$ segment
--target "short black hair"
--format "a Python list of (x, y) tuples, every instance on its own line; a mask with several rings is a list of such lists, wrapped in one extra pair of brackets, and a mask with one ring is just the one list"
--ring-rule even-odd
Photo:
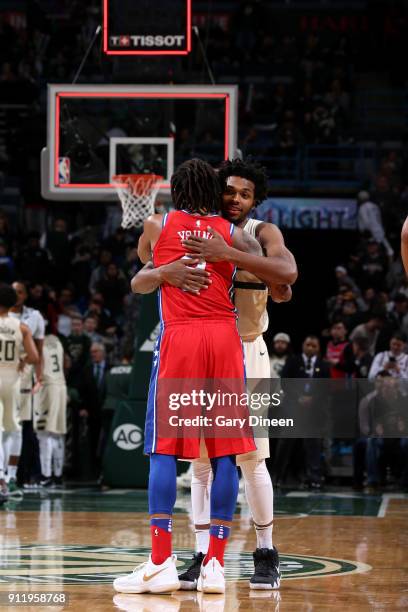
[(0, 307), (6, 308), (8, 309), (12, 307), (16, 304), (17, 300), (17, 294), (13, 287), (4, 283), (0, 283)]
[(399, 331), (394, 331), (396, 332), (393, 332), (391, 337), (390, 340), (395, 339), (397, 340), (405, 343), (406, 341), (406, 337), (404, 333)]
[(175, 171), (171, 178), (171, 195), (176, 210), (187, 210), (188, 212), (200, 214), (219, 213), (221, 206), (221, 192), (219, 182), (215, 171), (209, 163), (197, 158), (194, 158), (181, 164)]
[(254, 183), (255, 187), (255, 207), (267, 198), (268, 182), (266, 168), (265, 168), (248, 156), (248, 158), (244, 160), (237, 158), (230, 160), (226, 160), (220, 164), (218, 171), (218, 175), (221, 185), (222, 191), (225, 191), (227, 180), (230, 176), (236, 176), (247, 179)]

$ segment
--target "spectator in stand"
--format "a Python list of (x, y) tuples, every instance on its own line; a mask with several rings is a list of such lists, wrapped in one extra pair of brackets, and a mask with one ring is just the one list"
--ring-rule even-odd
[(408, 337), (408, 298), (405, 294), (401, 293), (397, 293), (394, 298), (393, 302), (389, 305), (392, 307), (388, 313), (388, 317), (395, 330), (398, 330), (406, 336), (404, 337)]
[(71, 333), (72, 317), (80, 315), (79, 310), (74, 301), (74, 297), (73, 290), (69, 287), (64, 287), (60, 292), (59, 298), (54, 303), (51, 308), (51, 313), (52, 320), (56, 320), (56, 326), (58, 334), (65, 336), (67, 336)]
[(131, 246), (127, 249), (126, 261), (123, 267), (123, 270), (126, 276), (129, 280), (134, 277), (140, 268), (140, 261), (137, 254), (137, 245)]
[(328, 301), (327, 306), (329, 321), (332, 323), (340, 319), (344, 320), (343, 313), (344, 307), (346, 303), (352, 303), (355, 305), (355, 309), (346, 309), (347, 318), (355, 314), (357, 315), (352, 321), (355, 325), (354, 319), (357, 321), (362, 319), (356, 314), (361, 313), (366, 310), (364, 302), (362, 299), (359, 290), (357, 296), (346, 283), (340, 286), (338, 294), (336, 296), (332, 296)]
[(106, 306), (114, 318), (118, 317), (121, 313), (123, 309), (123, 300), (126, 294), (129, 293), (129, 284), (122, 271), (118, 269), (117, 265), (112, 262), (107, 267), (105, 272), (94, 288), (102, 295)]
[(17, 263), (20, 276), (30, 282), (35, 282), (44, 283), (48, 281), (50, 277), (50, 260), (48, 252), (40, 246), (40, 236), (38, 232), (31, 232), (27, 237), (27, 246), (21, 250)]
[(363, 378), (367, 378), (373, 359), (372, 355), (369, 352), (369, 343), (367, 338), (362, 337), (358, 337), (346, 346), (343, 353), (342, 368), (346, 374), (358, 379)]
[(70, 359), (71, 365), (69, 373), (68, 385), (79, 389), (81, 385), (81, 378), (83, 375), (84, 371), (90, 362), (90, 354), (91, 342), (88, 336), (84, 333), (83, 326), (83, 319), (78, 315), (72, 318), (71, 332), (63, 341), (64, 347)]
[(87, 403), (86, 408), (83, 412), (83, 416), (87, 416), (90, 433), (90, 440), (93, 458), (95, 459), (96, 473), (100, 476), (101, 466), (101, 460), (100, 435), (102, 408), (106, 394), (106, 378), (108, 370), (105, 348), (101, 343), (93, 343), (90, 348), (91, 364), (88, 369), (89, 373), (86, 399)]
[(359, 204), (357, 221), (359, 232), (365, 235), (368, 233), (372, 239), (378, 243), (383, 245), (386, 253), (388, 257), (393, 258), (394, 252), (390, 244), (385, 235), (385, 231), (383, 225), (381, 211), (378, 205), (370, 200), (370, 194), (365, 191), (360, 191), (357, 197), (358, 204)]
[(54, 222), (53, 229), (47, 232), (43, 237), (42, 242), (42, 246), (46, 248), (51, 255), (53, 267), (53, 284), (58, 289), (70, 276), (71, 247), (66, 220), (58, 216)]
[(347, 286), (351, 289), (355, 296), (359, 298), (361, 296), (361, 292), (358, 286), (353, 278), (349, 274), (347, 270), (344, 266), (338, 265), (335, 269), (335, 274), (339, 289), (342, 286)]
[(0, 282), (9, 284), (13, 281), (15, 277), (14, 270), (14, 262), (12, 258), (8, 255), (8, 251), (7, 244), (2, 240), (0, 240)]
[(380, 291), (385, 289), (386, 283), (385, 283), (388, 267), (388, 261), (386, 256), (380, 247), (380, 245), (375, 239), (369, 239), (366, 244), (365, 252), (362, 253), (357, 264), (356, 279), (360, 287), (364, 288), (371, 287), (376, 290)]
[(95, 316), (98, 320), (99, 324), (97, 330), (101, 335), (104, 335), (107, 329), (116, 325), (112, 318), (110, 311), (105, 308), (103, 296), (99, 293), (95, 293), (89, 302), (89, 306), (85, 314), (85, 317), (91, 316)]
[(91, 253), (88, 247), (83, 244), (78, 244), (75, 250), (75, 254), (70, 265), (70, 277), (73, 283), (74, 282), (79, 295), (84, 296), (88, 295), (91, 273), (92, 273), (91, 262)]
[(92, 272), (91, 277), (89, 283), (89, 290), (91, 294), (97, 291), (97, 285), (104, 277), (108, 266), (112, 261), (112, 253), (106, 249), (102, 249), (99, 256), (99, 264)]
[(112, 255), (114, 260), (118, 265), (122, 265), (125, 260), (127, 248), (126, 237), (126, 232), (121, 226), (115, 230), (115, 233), (104, 241), (103, 246), (105, 250), (109, 251)]
[(406, 398), (402, 396), (398, 381), (387, 371), (380, 371), (376, 377), (376, 389), (361, 400), (359, 407), (360, 432), (367, 437), (366, 455), (367, 467), (367, 493), (375, 493), (379, 486), (386, 483), (386, 466), (389, 465), (395, 477), (400, 478), (402, 487), (407, 491), (408, 485), (408, 437), (398, 437), (398, 434), (406, 436), (407, 432), (406, 421)]
[(272, 350), (270, 354), (270, 362), (271, 378), (280, 378), (283, 368), (291, 352), (290, 347), (290, 336), (284, 332), (280, 332), (275, 335), (273, 339), (273, 346)]
[(102, 335), (97, 332), (99, 322), (97, 317), (89, 315), (90, 316), (85, 317), (84, 322), (84, 332), (90, 339), (92, 343), (103, 343), (103, 339)]
[(402, 334), (395, 331), (390, 341), (389, 350), (378, 353), (375, 357), (370, 369), (368, 377), (370, 380), (374, 380), (379, 373), (386, 372), (393, 377), (407, 379), (408, 377), (408, 355), (404, 352), (406, 347), (406, 337)]
[(368, 350), (371, 355), (374, 355), (377, 341), (379, 333), (383, 326), (385, 321), (385, 315), (382, 313), (372, 313), (367, 321), (359, 325), (352, 330), (349, 337), (350, 341), (353, 341), (358, 338), (363, 338), (367, 339), (368, 345)]
[(332, 324), (330, 331), (331, 339), (327, 345), (325, 359), (330, 366), (330, 378), (344, 378), (345, 376), (344, 368), (342, 366), (344, 349), (345, 350), (348, 345), (347, 336), (347, 329), (343, 321), (339, 321)]
[[(282, 370), (281, 376), (282, 380), (293, 378), (297, 379), (308, 378), (318, 379), (323, 378), (330, 378), (329, 366), (320, 356), (320, 341), (315, 335), (305, 337), (302, 347), (302, 354), (290, 356)], [(322, 439), (306, 438), (303, 443), (305, 457), (304, 461), (307, 481), (312, 489), (320, 489), (322, 484), (322, 467), (321, 463)], [(279, 440), (274, 461), (277, 470), (281, 470), (280, 480), (284, 479), (288, 469), (290, 461), (296, 447), (296, 440)], [(293, 399), (306, 411), (315, 411), (322, 409), (320, 399), (310, 394), (305, 390), (304, 394)], [(287, 390), (290, 394), (290, 386)]]
[[(361, 383), (358, 382), (362, 379), (367, 379), (368, 375), (373, 359), (372, 355), (368, 352), (368, 342), (367, 338), (358, 337), (345, 348), (344, 353), (343, 367), (346, 374), (356, 379), (361, 391)], [(353, 488), (356, 490), (363, 490), (364, 473), (366, 462), (366, 438), (359, 435), (353, 444)]]
[(49, 302), (47, 293), (43, 285), (39, 283), (34, 283), (29, 286), (29, 291), (28, 296), (27, 305), (39, 311), (47, 318), (47, 314), (48, 306)]

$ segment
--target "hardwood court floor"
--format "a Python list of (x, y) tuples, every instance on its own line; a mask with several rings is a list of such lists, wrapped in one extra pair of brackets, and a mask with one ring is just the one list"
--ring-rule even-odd
[[(266, 610), (270, 611), (383, 610), (408, 610), (408, 496), (394, 495), (371, 497), (349, 493), (315, 494), (294, 491), (285, 495), (277, 494), (274, 540), (281, 554), (282, 584), (279, 592), (249, 591), (248, 579), (251, 574), (254, 536), (245, 503), (239, 505), (226, 562), (227, 590), (225, 596), (180, 592), (170, 596), (138, 595), (115, 595), (110, 584), (115, 576), (132, 570), (137, 563), (146, 559), (149, 548), (149, 532), (145, 492), (110, 491), (103, 493), (90, 489), (78, 489), (44, 495), (27, 493), (21, 502), (9, 502), (0, 508), (0, 602), (5, 602), (6, 592), (66, 591), (70, 598), (67, 610), (74, 611), (136, 610), (146, 612), (221, 612)], [(189, 496), (179, 496), (174, 525), (174, 545), (181, 569), (189, 560), (193, 543), (187, 511), (189, 504)], [(23, 607), (27, 610), (62, 610), (60, 606)], [(15, 607), (7, 606), (0, 609), (16, 611)]]

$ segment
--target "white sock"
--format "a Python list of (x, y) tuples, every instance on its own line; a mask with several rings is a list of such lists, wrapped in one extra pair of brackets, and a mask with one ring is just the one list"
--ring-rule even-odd
[[(191, 497), (193, 521), (194, 525), (210, 525), (210, 491), (212, 479), (212, 470), (210, 461), (197, 461), (192, 461), (193, 471), (191, 483)], [(208, 551), (209, 539), (209, 528), (207, 529), (195, 529), (196, 543), (196, 552), (201, 552), (205, 555)]]
[(209, 537), (209, 529), (197, 529), (195, 530), (196, 546), (196, 551), (197, 553), (201, 552), (205, 555), (208, 551), (210, 535)]
[(8, 465), (9, 460), (12, 441), (12, 433), (10, 432), (3, 432), (3, 462), (5, 472)]
[(273, 549), (272, 536), (273, 525), (265, 527), (260, 527), (256, 525), (255, 527), (257, 542), (257, 548), (264, 548)]
[(47, 478), (50, 478), (52, 474), (52, 465), (53, 443), (52, 434), (45, 431), (37, 432), (39, 444), (40, 457), (41, 469), (42, 475)]
[(13, 456), (20, 457), (21, 453), (22, 445), (22, 432), (20, 431), (14, 431), (9, 434), (9, 435), (11, 439), (10, 450), (10, 455)]
[(55, 477), (61, 477), (63, 472), (64, 461), (65, 451), (65, 436), (61, 434), (52, 434), (52, 447), (53, 451), (52, 456), (53, 470)]
[(255, 526), (257, 539), (257, 548), (273, 548), (272, 539), (273, 507), (273, 488), (271, 479), (264, 460), (260, 461), (242, 461), (240, 465), (241, 470), (245, 483), (245, 490), (247, 499)]

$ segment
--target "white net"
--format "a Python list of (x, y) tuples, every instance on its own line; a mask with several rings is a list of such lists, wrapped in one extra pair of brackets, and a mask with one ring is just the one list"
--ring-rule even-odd
[(119, 175), (112, 177), (115, 182), (115, 187), (119, 196), (123, 212), (121, 226), (126, 229), (133, 227), (137, 228), (143, 226), (143, 221), (150, 215), (154, 213), (157, 194), (163, 177), (154, 174), (134, 175)]

